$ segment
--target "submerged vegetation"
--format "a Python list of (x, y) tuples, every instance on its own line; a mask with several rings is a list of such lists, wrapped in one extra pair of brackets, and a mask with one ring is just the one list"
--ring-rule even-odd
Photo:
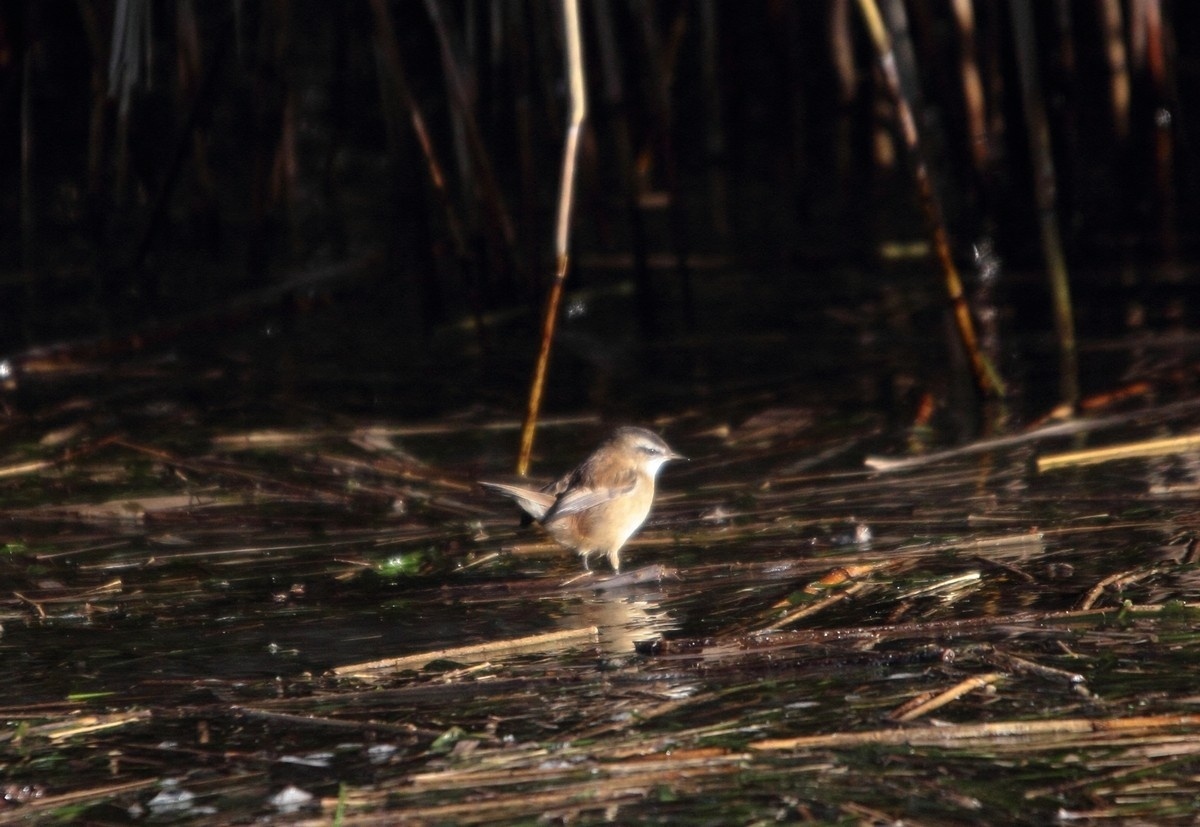
[[(448, 427), (338, 421), (298, 430), (233, 431), (205, 426), (183, 451), (136, 432), (108, 438), (80, 419), (67, 445), (44, 439), (12, 452), (1, 467), (11, 499), (3, 513), (12, 541), (0, 560), (3, 673), (6, 817), (114, 821), (286, 814), (290, 823), (387, 820), (479, 822), (533, 818), (671, 820), (714, 809), (728, 818), (869, 819), (906, 814), (929, 821), (1043, 822), (1055, 818), (1165, 820), (1191, 812), (1196, 755), (1194, 691), (1200, 610), (1192, 501), (1196, 465), (1172, 455), (1037, 472), (1035, 460), (1079, 440), (1056, 426), (896, 471), (863, 469), (861, 458), (890, 441), (872, 421), (769, 428), (772, 412), (723, 421), (682, 414), (660, 423), (695, 461), (667, 471), (651, 524), (626, 547), (628, 575), (581, 574), (578, 561), (471, 485), (476, 460), (456, 446), (486, 437), (514, 444), (517, 424), (484, 419)], [(1184, 402), (1109, 418), (1094, 443), (1197, 428), (1200, 406)], [(597, 426), (546, 423), (579, 452)], [(196, 414), (177, 406), (167, 421)]]

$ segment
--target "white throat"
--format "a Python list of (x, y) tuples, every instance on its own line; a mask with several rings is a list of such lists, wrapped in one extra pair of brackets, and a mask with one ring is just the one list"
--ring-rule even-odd
[(668, 457), (656, 457), (645, 460), (644, 471), (652, 477), (656, 477), (664, 463), (668, 461)]

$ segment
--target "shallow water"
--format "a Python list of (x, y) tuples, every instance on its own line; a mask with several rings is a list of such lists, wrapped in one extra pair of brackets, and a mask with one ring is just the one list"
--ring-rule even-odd
[[(1038, 473), (1034, 460), (1055, 452), (1196, 431), (1200, 420), (1190, 380), (1164, 368), (1153, 391), (1090, 415), (1129, 417), (1092, 430), (937, 460), (905, 471), (876, 472), (864, 466), (867, 455), (905, 456), (955, 444), (963, 419), (948, 409), (925, 428), (907, 427), (909, 387), (955, 385), (926, 366), (937, 341), (868, 337), (874, 320), (848, 321), (830, 303), (820, 312), (780, 310), (787, 322), (740, 338), (718, 329), (645, 352), (631, 336), (598, 351), (579, 326), (560, 357), (549, 411), (579, 414), (542, 429), (535, 471), (548, 478), (580, 459), (615, 420), (659, 428), (692, 462), (667, 466), (653, 517), (621, 556), (636, 577), (614, 588), (606, 570), (584, 578), (576, 558), (518, 524), (512, 506), (472, 484), (511, 469), (525, 353), (488, 357), (505, 368), (454, 373), (437, 403), (450, 414), (416, 419), (436, 402), (406, 383), (433, 364), (469, 366), (470, 335), (447, 333), (444, 351), (385, 375), (377, 361), (335, 374), (319, 343), (338, 318), (300, 321), (294, 352), (285, 342), (228, 362), (135, 357), (99, 373), (27, 384), (9, 432), (4, 468), (45, 457), (56, 464), (4, 478), (6, 541), (0, 564), (2, 763), (10, 805), (0, 819), (84, 819), (96, 822), (285, 820), (480, 821), (546, 818), (630, 821), (910, 818), (924, 822), (1045, 822), (1066, 812), (1156, 820), (1184, 819), (1195, 799), (1196, 571), (1195, 456), (1169, 455)], [(1146, 352), (1095, 350), (1084, 368), (1112, 384)], [(974, 677), (980, 684), (903, 724), (903, 706), (922, 693), (943, 693)], [(1030, 382), (1010, 422), (1040, 413)], [(788, 744), (789, 737), (838, 735), (850, 740)], [(1172, 346), (1165, 364), (1188, 360), (1187, 343)], [(1062, 731), (1020, 730), (1028, 722), (1063, 723)], [(227, 354), (257, 345), (233, 339), (218, 344)], [(951, 725), (995, 727), (977, 735)]]

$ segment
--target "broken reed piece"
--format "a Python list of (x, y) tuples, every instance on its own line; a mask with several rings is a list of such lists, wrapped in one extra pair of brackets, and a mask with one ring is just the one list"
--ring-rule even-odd
[(1095, 464), (1121, 459), (1140, 458), (1192, 452), (1200, 450), (1200, 434), (1190, 434), (1183, 436), (1155, 439), (1131, 443), (1124, 443), (1105, 447), (1066, 452), (1039, 457), (1037, 461), (1037, 469), (1039, 473), (1063, 468)]

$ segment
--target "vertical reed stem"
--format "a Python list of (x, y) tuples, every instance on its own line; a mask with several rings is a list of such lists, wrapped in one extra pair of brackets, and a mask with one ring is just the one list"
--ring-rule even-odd
[(1159, 206), (1159, 229), (1162, 251), (1169, 260), (1175, 257), (1178, 242), (1176, 225), (1177, 217), (1174, 177), (1175, 144), (1173, 110), (1177, 104), (1168, 74), (1167, 47), (1169, 35), (1164, 21), (1160, 0), (1134, 0), (1131, 14), (1144, 26), (1146, 45), (1145, 68), (1153, 98), (1154, 111), (1153, 154), (1156, 190)]
[(1018, 65), (1031, 159), (1034, 169), (1034, 188), (1043, 250), (1051, 286), (1053, 306), (1060, 353), (1060, 392), (1063, 402), (1074, 408), (1078, 400), (1077, 354), (1068, 275), (1058, 227), (1055, 205), (1056, 179), (1045, 107), (1038, 81), (1036, 40), (1030, 0), (1015, 0), (1011, 8)]
[(1125, 44), (1121, 14), (1120, 0), (1101, 0), (1099, 6), (1105, 49), (1105, 57), (1108, 63), (1109, 75), (1109, 94), (1115, 135), (1118, 141), (1124, 142), (1129, 135), (1131, 87), (1127, 52)]
[(508, 253), (510, 263), (519, 273), (523, 268), (516, 231), (501, 189), (497, 180), (492, 162), (472, 107), (460, 65), (456, 59), (447, 20), (442, 5), (436, 0), (426, 0), (425, 7), (438, 39), (443, 68), (456, 110), (460, 117), (464, 135), (473, 165), (472, 171), (478, 182), (480, 197), (494, 226), (499, 232)]
[(447, 224), (456, 253), (462, 261), (467, 258), (467, 251), (465, 230), (448, 192), (446, 178), (422, 110), (411, 91), (400, 55), (397, 37), (384, 0), (369, 0), (375, 22), (376, 45), (390, 74), (395, 90), (409, 114), (410, 121), (422, 152), (433, 191), (444, 212)]
[(542, 328), (542, 336), (522, 432), (516, 473), (525, 476), (528, 472), (536, 428), (562, 292), (569, 266), (569, 240), (579, 140), (587, 113), (581, 42), (577, 0), (562, 0), (566, 41), (566, 58), (571, 108), (563, 155), (555, 236), (556, 270), (547, 300)]
[(987, 177), (990, 160), (990, 139), (988, 134), (983, 83), (980, 73), (977, 55), (975, 19), (971, 0), (953, 0), (952, 9), (959, 31), (960, 51), (960, 72), (965, 111), (968, 124), (967, 133), (969, 144), (968, 148), (976, 180), (982, 183)]
[(1004, 396), (1004, 387), (998, 373), (980, 349), (958, 271), (953, 260), (939, 202), (933, 188), (921, 150), (919, 136), (912, 111), (902, 92), (895, 59), (886, 29), (875, 0), (859, 0), (859, 5), (878, 56), (879, 66), (896, 110), (919, 200), (925, 215), (935, 254), (940, 265), (957, 328), (971, 365), (977, 386), (984, 395)]

